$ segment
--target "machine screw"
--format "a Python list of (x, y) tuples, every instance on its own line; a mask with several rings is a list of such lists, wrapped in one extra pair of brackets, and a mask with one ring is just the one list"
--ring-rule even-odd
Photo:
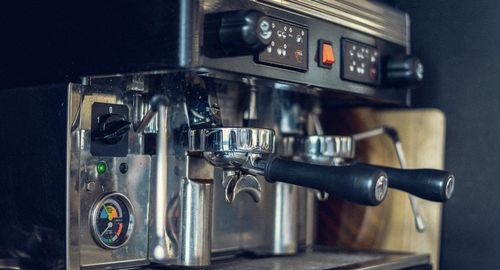
[(446, 181), (446, 183), (445, 194), (447, 199), (449, 199), (453, 196), (455, 181), (454, 175), (449, 175)]
[(122, 174), (126, 174), (128, 171), (128, 167), (127, 163), (122, 163), (119, 165), (119, 169)]
[(93, 181), (91, 182), (86, 183), (86, 190), (89, 191), (94, 191), (96, 187), (96, 183)]
[(376, 198), (379, 202), (383, 200), (385, 197), (387, 193), (388, 185), (388, 180), (386, 176), (385, 175), (381, 175), (377, 180), (376, 182), (375, 189), (375, 196)]

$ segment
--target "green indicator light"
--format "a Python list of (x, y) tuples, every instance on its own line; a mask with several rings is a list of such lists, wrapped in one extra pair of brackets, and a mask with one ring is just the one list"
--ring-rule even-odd
[(107, 168), (107, 166), (105, 162), (98, 162), (96, 167), (98, 174), (102, 174), (106, 172)]

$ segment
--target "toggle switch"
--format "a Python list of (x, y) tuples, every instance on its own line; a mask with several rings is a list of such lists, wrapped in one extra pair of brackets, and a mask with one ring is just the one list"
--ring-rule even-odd
[(335, 57), (332, 42), (327, 40), (323, 40), (321, 39), (319, 40), (318, 41), (318, 66), (325, 68), (331, 69), (332, 66), (335, 62)]

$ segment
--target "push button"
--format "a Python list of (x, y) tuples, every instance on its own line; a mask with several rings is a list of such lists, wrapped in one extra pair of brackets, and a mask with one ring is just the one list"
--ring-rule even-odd
[(322, 63), (326, 65), (331, 65), (335, 62), (335, 58), (333, 52), (333, 48), (331, 44), (327, 44), (325, 43), (323, 44), (322, 45)]
[(318, 43), (318, 64), (320, 67), (329, 68), (335, 63), (335, 57), (332, 43), (331, 41), (323, 40), (319, 40)]

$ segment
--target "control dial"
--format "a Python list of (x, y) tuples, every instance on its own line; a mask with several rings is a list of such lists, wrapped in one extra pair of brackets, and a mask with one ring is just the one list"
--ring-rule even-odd
[(414, 56), (406, 55), (389, 59), (386, 64), (386, 82), (391, 85), (400, 86), (407, 86), (409, 87), (416, 86), (423, 80), (424, 74), (424, 69), (423, 65), (419, 59)]
[(111, 113), (101, 115), (98, 117), (98, 127), (91, 135), (91, 139), (94, 141), (101, 141), (107, 144), (114, 144), (120, 141), (125, 134), (127, 134), (131, 127), (131, 123), (125, 119), (122, 115)]
[(214, 54), (214, 51), (219, 51), (218, 56), (227, 56), (252, 55), (260, 52), (266, 48), (271, 42), (272, 33), (271, 20), (261, 12), (254, 10), (248, 10), (246, 11), (234, 11), (217, 14), (212, 14), (206, 17), (206, 21), (205, 40), (206, 54)]

